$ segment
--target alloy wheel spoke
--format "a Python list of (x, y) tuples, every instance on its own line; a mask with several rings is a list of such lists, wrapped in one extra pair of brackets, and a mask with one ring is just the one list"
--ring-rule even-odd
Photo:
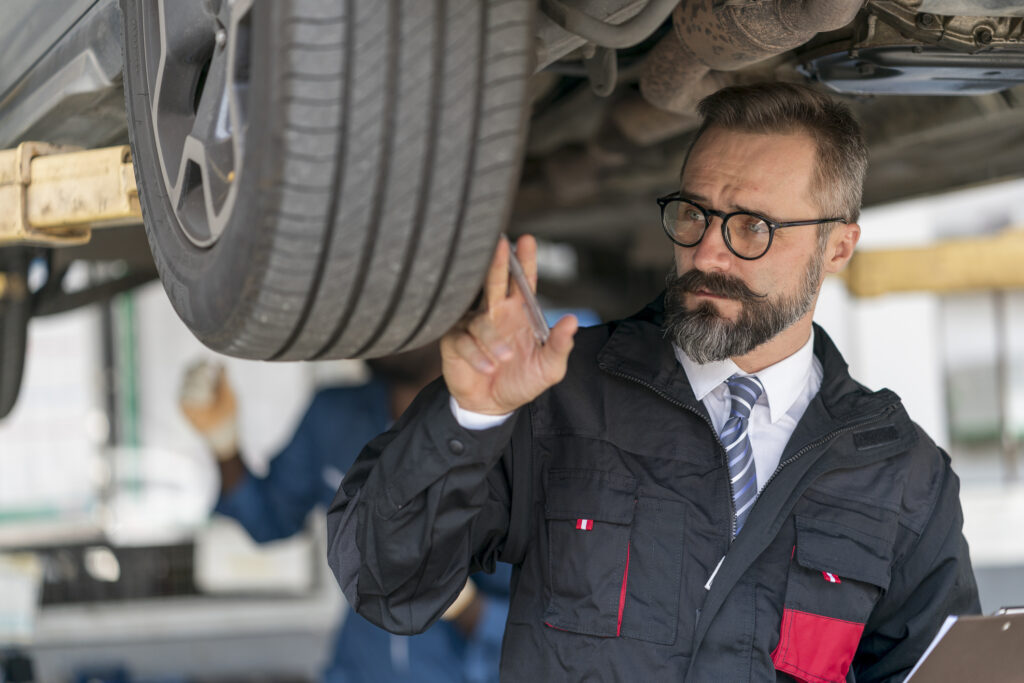
[[(158, 152), (168, 196), (182, 230), (196, 246), (209, 246), (219, 237), (228, 219), (233, 202), (236, 173), (241, 157), (240, 131), (245, 129), (244, 101), (248, 83), (248, 17), (252, 6), (250, 1), (206, 0), (175, 1), (158, 1), (159, 53), (153, 87), (152, 114)], [(236, 40), (243, 21), (244, 41)], [(243, 78), (235, 78), (240, 71)]]

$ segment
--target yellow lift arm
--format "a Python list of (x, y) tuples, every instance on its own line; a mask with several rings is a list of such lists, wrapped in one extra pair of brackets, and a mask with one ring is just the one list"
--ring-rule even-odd
[(24, 142), (14, 149), (0, 151), (0, 246), (15, 244), (35, 244), (54, 247), (79, 245), (89, 241), (92, 228), (141, 223), (141, 212), (129, 146), (125, 145), (92, 150), (81, 150), (35, 142)]

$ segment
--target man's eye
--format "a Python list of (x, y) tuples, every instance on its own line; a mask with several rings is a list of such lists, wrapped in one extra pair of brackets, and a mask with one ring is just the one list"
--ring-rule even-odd
[(744, 231), (757, 234), (765, 233), (769, 233), (769, 226), (762, 220), (753, 216), (743, 216), (742, 219), (741, 224)]
[(692, 209), (684, 211), (684, 220), (692, 222), (703, 222), (703, 215), (699, 211)]

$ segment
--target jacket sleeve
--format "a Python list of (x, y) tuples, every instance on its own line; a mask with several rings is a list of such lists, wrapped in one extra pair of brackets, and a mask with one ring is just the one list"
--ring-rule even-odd
[(938, 493), (927, 498), (932, 501), (918, 536), (908, 529), (902, 531), (916, 537), (905, 554), (895, 558), (889, 589), (876, 607), (866, 627), (854, 665), (857, 681), (902, 681), (925, 651), (947, 616), (980, 613), (980, 605), (967, 543), (962, 533), (963, 519), (959, 498), (959, 482), (949, 465), (948, 455), (931, 445), (941, 456), (941, 467), (935, 475), (913, 482), (912, 486)]
[(271, 460), (267, 477), (259, 478), (248, 472), (235, 488), (220, 498), (215, 510), (239, 521), (255, 541), (262, 543), (288, 537), (302, 529), (307, 515), (321, 497), (321, 483), (314, 432), (317, 419), (324, 420), (323, 410), (318, 410), (318, 401), (314, 400), (286, 447)]
[(346, 476), (328, 512), (328, 560), (350, 604), (368, 620), (394, 633), (417, 634), (430, 626), (456, 598), (469, 574), (479, 570), (491, 572), (502, 554), (509, 523), (511, 503), (511, 437), (520, 414), (494, 429), (471, 431), (459, 426), (450, 410), (448, 392), (440, 379), (423, 391), (393, 430), (370, 442)]

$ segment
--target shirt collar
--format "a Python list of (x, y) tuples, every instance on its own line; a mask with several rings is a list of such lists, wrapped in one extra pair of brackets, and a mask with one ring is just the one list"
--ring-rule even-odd
[[(763, 386), (770, 413), (770, 419), (773, 424), (786, 413), (807, 385), (808, 378), (812, 370), (814, 333), (813, 328), (809, 338), (801, 348), (786, 358), (755, 373)], [(702, 401), (709, 394), (734, 374), (746, 375), (731, 359), (701, 364), (696, 363), (680, 348), (673, 343), (675, 355), (686, 373), (696, 398)]]

